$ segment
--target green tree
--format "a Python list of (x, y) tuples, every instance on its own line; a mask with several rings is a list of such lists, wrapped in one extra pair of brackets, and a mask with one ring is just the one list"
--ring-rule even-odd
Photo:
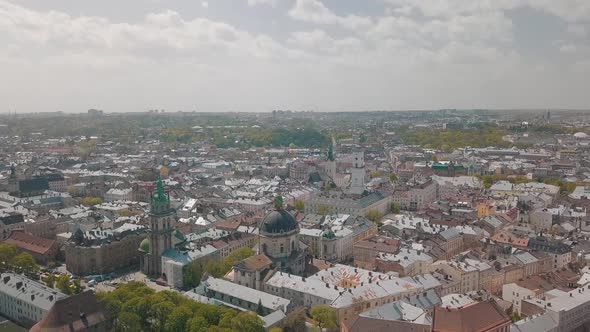
[(73, 294), (77, 294), (81, 293), (84, 287), (81, 285), (81, 281), (80, 278), (76, 278), (72, 281), (72, 285), (71, 286)]
[(518, 322), (517, 321), (521, 320), (521, 316), (516, 312), (512, 312), (511, 316), (511, 320), (514, 322)]
[(46, 276), (43, 277), (42, 280), (48, 287), (53, 288), (55, 287), (55, 284), (57, 279), (55, 275), (50, 273)]
[(381, 176), (382, 175), (381, 171), (377, 170), (372, 172), (371, 172), (370, 176), (372, 177), (370, 178), (376, 178)]
[(305, 203), (301, 200), (296, 200), (294, 203), (294, 207), (297, 211), (301, 212), (304, 211), (305, 205)]
[(365, 216), (370, 220), (374, 222), (378, 222), (380, 221), (382, 217), (379, 211), (375, 209), (368, 210)]
[(264, 321), (253, 312), (243, 312), (235, 316), (231, 321), (231, 328), (236, 331), (247, 332), (264, 332)]
[(395, 214), (399, 214), (401, 210), (399, 204), (392, 202), (390, 205), (390, 209), (391, 213)]
[(207, 321), (204, 317), (200, 316), (194, 316), (194, 317), (188, 320), (186, 326), (187, 324), (187, 331), (190, 332), (206, 332), (208, 329), (209, 325)]
[(0, 243), (0, 266), (4, 266), (5, 264), (9, 264), (17, 254), (17, 250), (16, 246), (10, 244), (4, 243)]
[(99, 205), (103, 203), (103, 199), (99, 197), (83, 197), (80, 202), (84, 205), (87, 206), (92, 206)]
[(263, 307), (261, 299), (259, 299), (257, 306), (256, 312), (258, 314), (256, 315), (263, 316), (264, 312), (264, 307)]
[(307, 330), (306, 325), (306, 309), (303, 307), (296, 307), (289, 313), (286, 316), (282, 323), (282, 327), (284, 332), (304, 332)]
[[(101, 292), (97, 293), (98, 299), (105, 305), (108, 315), (112, 317), (113, 325), (112, 330), (119, 331), (174, 331), (207, 332), (211, 331), (226, 332), (234, 331), (232, 327), (232, 321), (236, 316), (236, 311), (228, 308), (200, 303), (191, 300), (176, 292), (168, 291), (157, 292), (142, 283), (130, 282), (119, 286), (114, 290), (107, 293)], [(242, 324), (247, 327), (246, 323)]]
[(183, 269), (183, 285), (188, 288), (193, 288), (199, 285), (203, 272), (203, 268), (200, 262), (196, 261), (192, 261), (192, 262), (186, 265)]
[(121, 312), (116, 319), (114, 325), (114, 331), (121, 332), (141, 332), (142, 330), (141, 320), (139, 316), (133, 313), (129, 312)]
[(33, 257), (27, 253), (23, 252), (18, 254), (11, 259), (11, 264), (17, 272), (38, 272), (40, 268), (36, 263)]
[(164, 302), (155, 303), (151, 308), (150, 314), (149, 314), (152, 325), (152, 329), (160, 331), (163, 331), (167, 318), (171, 313), (175, 307), (174, 303), (167, 301), (162, 301)]
[(324, 305), (313, 306), (310, 311), (310, 315), (315, 322), (317, 327), (321, 329), (327, 328), (328, 329), (334, 329), (338, 326), (337, 317), (336, 311), (332, 308), (328, 306)]
[(329, 206), (322, 204), (318, 206), (317, 210), (317, 214), (322, 215), (328, 215), (330, 213), (331, 209)]
[(175, 308), (170, 314), (167, 319), (164, 327), (164, 331), (169, 332), (183, 332), (187, 330), (187, 322), (193, 315), (191, 309), (187, 306), (181, 306)]
[(72, 284), (68, 275), (64, 274), (62, 274), (57, 277), (56, 283), (56, 287), (60, 290), (65, 294), (69, 295), (73, 293), (73, 289)]
[(398, 181), (398, 178), (396, 174), (392, 172), (389, 175), (389, 181), (392, 183), (394, 183)]

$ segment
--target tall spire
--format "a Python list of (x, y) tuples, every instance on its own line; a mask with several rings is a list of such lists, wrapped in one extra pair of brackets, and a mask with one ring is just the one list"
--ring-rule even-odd
[(156, 188), (154, 193), (151, 198), (151, 211), (159, 213), (169, 210), (170, 200), (169, 196), (165, 193), (163, 185), (161, 178), (156, 181)]
[(156, 184), (156, 190), (157, 200), (162, 201), (165, 197), (166, 199), (166, 195), (163, 188), (163, 184), (161, 178), (159, 177)]

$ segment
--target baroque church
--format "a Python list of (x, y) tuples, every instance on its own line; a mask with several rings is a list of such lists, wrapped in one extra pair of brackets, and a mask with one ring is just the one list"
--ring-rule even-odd
[(283, 202), (281, 196), (275, 198), (275, 205), (274, 210), (267, 214), (260, 224), (259, 231), (259, 253), (265, 255), (272, 261), (272, 265), (278, 270), (300, 275), (304, 273), (306, 266), (306, 258), (305, 245), (299, 241), (299, 225), (293, 216), (282, 208)]

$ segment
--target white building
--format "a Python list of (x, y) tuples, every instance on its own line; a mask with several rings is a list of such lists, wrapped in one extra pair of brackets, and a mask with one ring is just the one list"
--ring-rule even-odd
[(63, 293), (20, 275), (12, 273), (2, 273), (0, 276), (0, 315), (4, 316), (24, 326), (30, 326), (41, 320), (51, 308), (56, 301), (67, 297)]
[(538, 329), (535, 331), (551, 331), (553, 332), (586, 330), (583, 328), (590, 323), (590, 285), (586, 285), (579, 288), (566, 292), (558, 292), (558, 296), (550, 297), (545, 300), (539, 299), (523, 300), (522, 306), (535, 306), (546, 311), (545, 315), (548, 315), (555, 324), (555, 326), (548, 326), (548, 329)]
[(194, 215), (196, 211), (195, 210), (198, 201), (195, 199), (191, 198), (179, 209), (177, 213), (180, 218), (188, 218)]
[(108, 190), (105, 194), (105, 202), (122, 201), (132, 201), (133, 199), (132, 188), (122, 189), (117, 189), (113, 188)]
[(392, 269), (394, 271), (400, 273), (400, 276), (413, 276), (425, 274), (429, 272), (430, 265), (434, 262), (433, 258), (425, 253), (421, 250), (416, 250), (408, 248), (401, 248), (396, 254), (380, 253), (377, 259), (377, 266), (379, 267), (381, 262), (385, 266), (395, 266), (400, 268)]
[(339, 320), (346, 320), (368, 309), (377, 307), (390, 302), (400, 300), (405, 296), (423, 292), (423, 287), (418, 284), (386, 274), (374, 272), (345, 265), (336, 264), (332, 267), (321, 271), (307, 278), (278, 272), (273, 275), (265, 282), (264, 291), (291, 300), (292, 305), (297, 306), (301, 305), (310, 308), (317, 305), (328, 305), (337, 310)]
[(502, 297), (504, 300), (512, 303), (514, 312), (521, 314), (523, 300), (540, 299), (544, 297), (546, 291), (550, 290), (552, 287), (539, 276), (532, 276), (516, 283), (504, 284), (502, 288)]

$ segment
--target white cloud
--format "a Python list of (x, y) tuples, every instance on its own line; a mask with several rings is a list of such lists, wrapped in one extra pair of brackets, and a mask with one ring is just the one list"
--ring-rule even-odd
[(407, 11), (406, 7), (411, 7), (430, 17), (450, 17), (460, 15), (510, 10), (516, 8), (527, 7), (536, 9), (562, 18), (568, 21), (590, 21), (590, 1), (586, 0), (479, 0), (475, 1), (469, 0), (386, 0), (394, 8), (403, 8)]
[(278, 0), (248, 0), (247, 3), (248, 5), (252, 7), (260, 5), (267, 5), (273, 7), (277, 6)]
[(289, 11), (289, 15), (294, 19), (310, 23), (331, 25), (334, 24), (350, 29), (354, 30), (368, 27), (372, 23), (370, 18), (355, 15), (339, 16), (335, 14), (320, 1), (318, 0), (297, 0), (293, 8)]
[(206, 1), (205, 1), (201, 2), (201, 4), (202, 8), (206, 8), (205, 9), (209, 8), (209, 3)]

